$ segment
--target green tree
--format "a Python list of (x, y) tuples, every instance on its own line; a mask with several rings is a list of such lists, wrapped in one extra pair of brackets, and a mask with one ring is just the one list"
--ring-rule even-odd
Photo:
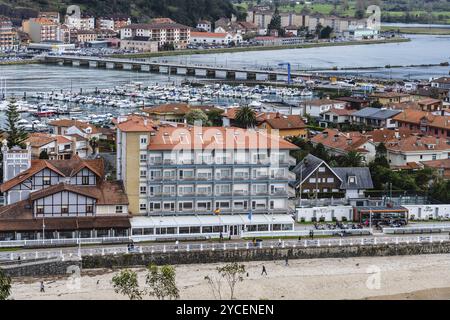
[(450, 180), (438, 179), (432, 184), (432, 185), (430, 189), (430, 196), (434, 199), (439, 201), (442, 203), (450, 203)]
[(327, 151), (322, 143), (319, 143), (311, 150), (311, 154), (323, 160), (328, 163), (330, 162), (330, 157)]
[(6, 132), (8, 136), (7, 139), (9, 149), (15, 146), (25, 147), (24, 142), (27, 138), (27, 133), (17, 124), (21, 117), (19, 113), (15, 104), (15, 100), (11, 100), (8, 106), (6, 113), (6, 125), (7, 129)]
[(215, 109), (213, 109), (209, 110), (206, 114), (208, 118), (208, 120), (212, 126), (222, 126), (223, 122), (222, 121), (222, 115), (224, 111), (225, 110), (213, 108)]
[(248, 106), (242, 106), (236, 113), (236, 122), (240, 127), (245, 128), (255, 127), (257, 123), (255, 111), (250, 107)]
[(155, 297), (160, 300), (164, 300), (165, 298), (174, 299), (179, 299), (179, 290), (176, 285), (176, 273), (174, 267), (167, 265), (163, 266), (160, 268), (153, 264), (147, 267), (148, 272), (146, 278), (146, 283), (150, 289), (149, 294)]
[(194, 125), (196, 121), (201, 121), (201, 122), (203, 126), (207, 126), (208, 124), (208, 117), (205, 112), (199, 109), (192, 109), (194, 110), (190, 110), (186, 115), (186, 120), (188, 124), (193, 125)]
[(49, 156), (46, 150), (43, 150), (40, 152), (39, 159), (45, 159), (43, 160), (49, 159)]
[(361, 155), (356, 151), (352, 150), (353, 151), (349, 151), (346, 155), (342, 157), (341, 161), (341, 165), (347, 167), (358, 167), (362, 166), (363, 159)]
[(358, 0), (356, 1), (355, 12), (355, 18), (360, 19), (364, 18), (366, 9), (366, 5), (364, 0)]
[(143, 295), (144, 291), (139, 289), (139, 286), (136, 272), (126, 269), (121, 271), (116, 275), (112, 279), (114, 290), (117, 293), (128, 296), (129, 300), (141, 300)]
[(328, 39), (330, 38), (333, 31), (333, 30), (334, 29), (329, 26), (324, 27), (326, 28), (321, 29), (319, 37), (321, 39)]
[(376, 153), (374, 163), (374, 165), (379, 166), (386, 167), (384, 168), (389, 168), (389, 163), (387, 159), (387, 149), (384, 143), (381, 142), (380, 144), (376, 146)]
[(7, 300), (11, 293), (11, 278), (5, 274), (3, 270), (1, 268), (0, 271), (0, 300)]
[(243, 276), (245, 273), (245, 266), (241, 264), (235, 262), (226, 265), (222, 267), (218, 267), (217, 270), (221, 276), (225, 279), (230, 289), (230, 300), (234, 299), (235, 288), (237, 283), (243, 281)]
[(276, 6), (274, 13), (270, 22), (267, 28), (269, 33), (270, 31), (271, 30), (277, 30), (279, 33), (282, 32), (281, 21), (281, 17), (278, 10), (278, 6)]

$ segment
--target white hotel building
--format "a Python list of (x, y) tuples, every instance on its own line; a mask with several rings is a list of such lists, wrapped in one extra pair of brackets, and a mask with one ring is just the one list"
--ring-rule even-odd
[[(133, 235), (174, 234), (182, 233), (191, 234), (225, 234), (237, 237), (243, 231), (293, 230), (293, 221), (289, 213), (288, 198), (294, 195), (294, 190), (289, 186), (289, 182), (295, 180), (295, 175), (289, 171), (289, 167), (295, 165), (295, 159), (289, 155), (289, 151), (298, 147), (278, 137), (251, 130), (217, 127), (154, 126), (151, 120), (136, 116), (126, 119), (119, 119), (117, 126), (117, 178), (123, 182), (130, 203), (129, 207), (132, 214), (140, 217), (131, 221)], [(170, 222), (172, 227), (162, 227)]]

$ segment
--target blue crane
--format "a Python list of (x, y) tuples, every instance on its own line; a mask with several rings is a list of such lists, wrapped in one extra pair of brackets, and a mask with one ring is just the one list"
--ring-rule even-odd
[(288, 62), (284, 62), (286, 63), (279, 63), (278, 66), (285, 67), (283, 66), (287, 66), (288, 76), (288, 85), (292, 84), (291, 83), (291, 64)]

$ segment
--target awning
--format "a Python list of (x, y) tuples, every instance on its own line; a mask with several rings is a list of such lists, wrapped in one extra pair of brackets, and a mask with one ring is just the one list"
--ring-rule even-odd
[(197, 216), (164, 216), (142, 217), (136, 217), (130, 219), (132, 229), (141, 228), (178, 227), (201, 226), (239, 225), (275, 224), (293, 224), (294, 222), (293, 218), (287, 214), (253, 214), (250, 222), (247, 215), (221, 215), (217, 216), (213, 215), (205, 216), (201, 215)]

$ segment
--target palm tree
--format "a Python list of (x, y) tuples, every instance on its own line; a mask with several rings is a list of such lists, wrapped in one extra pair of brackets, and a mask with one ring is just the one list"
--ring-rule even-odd
[(349, 152), (348, 151), (347, 155), (343, 156), (342, 163), (344, 166), (349, 167), (359, 167), (361, 166), (363, 161), (363, 157), (356, 151), (353, 150)]
[(244, 128), (255, 127), (257, 123), (256, 119), (256, 115), (254, 111), (251, 107), (247, 106), (240, 107), (236, 114), (236, 122), (240, 127)]

